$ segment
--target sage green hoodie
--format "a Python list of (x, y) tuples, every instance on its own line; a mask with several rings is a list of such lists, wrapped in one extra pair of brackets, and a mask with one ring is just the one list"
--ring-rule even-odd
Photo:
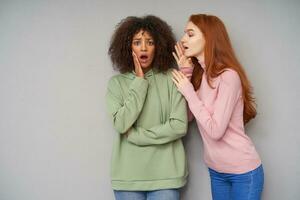
[(171, 71), (163, 73), (159, 73), (154, 70), (151, 70), (146, 73), (144, 78), (137, 77), (134, 72), (116, 75), (111, 78), (109, 82), (106, 97), (108, 111), (113, 123), (114, 128), (117, 132), (113, 145), (111, 171), (112, 188), (115, 190), (140, 191), (147, 191), (182, 187), (186, 182), (187, 174), (187, 165), (184, 148), (181, 139), (187, 133), (187, 117), (186, 104), (184, 99), (178, 91), (171, 78)]

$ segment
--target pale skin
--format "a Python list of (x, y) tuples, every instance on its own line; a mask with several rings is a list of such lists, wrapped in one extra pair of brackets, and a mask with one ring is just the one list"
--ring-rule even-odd
[[(184, 48), (181, 42), (177, 42), (175, 46), (175, 48), (176, 54), (174, 51), (172, 54), (176, 61), (179, 68), (184, 67), (192, 67), (192, 64), (191, 59), (184, 55)], [(188, 81), (189, 83), (189, 81), (185, 75), (180, 71), (176, 70), (173, 70), (172, 73), (173, 77), (172, 78), (173, 81), (177, 87), (178, 88), (182, 85)]]
[[(199, 28), (196, 25), (189, 21), (186, 26), (185, 28), (183, 37), (182, 37), (180, 42), (178, 42), (175, 46), (176, 53), (174, 52), (173, 51), (173, 55), (179, 67), (179, 69), (183, 67), (192, 67), (191, 57), (196, 57), (199, 62), (204, 62), (204, 52), (205, 40), (203, 34)], [(191, 81), (181, 72), (176, 70), (173, 70), (172, 75), (173, 73), (173, 77), (172, 79), (175, 84), (178, 88)]]

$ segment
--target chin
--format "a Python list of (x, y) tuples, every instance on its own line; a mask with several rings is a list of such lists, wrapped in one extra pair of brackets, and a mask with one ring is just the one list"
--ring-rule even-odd
[(184, 53), (184, 57), (185, 56), (189, 58), (194, 56), (188, 53)]
[(140, 66), (143, 68), (147, 68), (151, 65), (145, 64)]

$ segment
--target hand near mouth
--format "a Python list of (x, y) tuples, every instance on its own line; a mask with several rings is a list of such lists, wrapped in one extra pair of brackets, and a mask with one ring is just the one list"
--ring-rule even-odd
[(179, 69), (183, 67), (193, 67), (193, 65), (191, 59), (191, 58), (186, 57), (184, 54), (184, 48), (181, 42), (177, 42), (175, 46), (176, 53), (174, 52), (172, 52), (173, 55), (178, 65)]
[(144, 74), (141, 66), (136, 54), (132, 51), (133, 61), (134, 61), (135, 69), (136, 76), (143, 78), (144, 78)]

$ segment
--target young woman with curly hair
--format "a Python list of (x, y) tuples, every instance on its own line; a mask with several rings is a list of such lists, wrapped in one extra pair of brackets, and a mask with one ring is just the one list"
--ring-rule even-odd
[(245, 133), (244, 124), (256, 116), (255, 102), (252, 93), (251, 86), (245, 72), (235, 56), (230, 40), (223, 22), (216, 16), (201, 14), (190, 16), (184, 32), (181, 42), (176, 45), (176, 53), (173, 54), (181, 70), (173, 72), (173, 79), (179, 90), (184, 96), (188, 103), (189, 109), (189, 119), (195, 118), (204, 143), (204, 160), (209, 169), (211, 181), (212, 196), (214, 200), (259, 200), (263, 188), (264, 176), (260, 158), (250, 138)]
[(116, 200), (153, 200), (157, 199), (172, 200), (179, 199), (179, 189), (185, 185), (187, 176), (187, 166), (184, 148), (181, 139), (187, 132), (187, 109), (185, 101), (173, 82), (171, 71), (175, 63), (172, 53), (175, 43), (174, 36), (169, 25), (158, 17), (151, 16), (143, 17), (128, 17), (121, 21), (116, 28), (110, 44), (109, 53), (114, 67), (121, 73), (110, 78), (106, 96), (108, 111), (117, 134), (114, 141), (112, 156), (111, 180)]

